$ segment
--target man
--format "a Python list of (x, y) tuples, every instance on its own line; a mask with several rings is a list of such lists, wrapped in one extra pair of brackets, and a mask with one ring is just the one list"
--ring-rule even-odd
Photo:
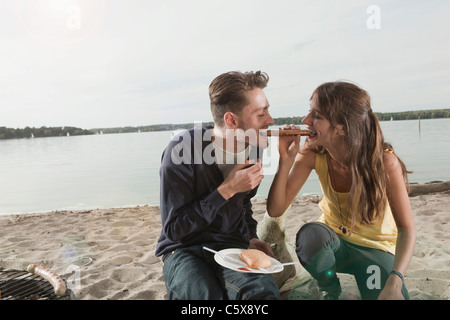
[(218, 251), (229, 248), (250, 248), (259, 249), (272, 256), (270, 246), (256, 237), (256, 222), (253, 218), (251, 199), (255, 194), (263, 176), (260, 155), (263, 148), (267, 147), (267, 138), (259, 135), (259, 129), (266, 129), (274, 122), (268, 111), (269, 104), (263, 90), (268, 82), (267, 74), (259, 72), (231, 72), (223, 74), (212, 81), (209, 90), (214, 127), (210, 128), (198, 125), (174, 138), (163, 153), (160, 172), (161, 184), (161, 204), (162, 230), (156, 249), (156, 256), (162, 256), (164, 263), (163, 272), (169, 299), (279, 299), (279, 291), (271, 274), (242, 273), (226, 268), (216, 262), (212, 253), (202, 248), (207, 247)]

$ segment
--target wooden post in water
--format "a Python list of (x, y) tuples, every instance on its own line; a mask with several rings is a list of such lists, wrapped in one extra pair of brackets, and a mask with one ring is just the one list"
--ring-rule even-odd
[(421, 121), (420, 116), (418, 117), (419, 123), (419, 135), (421, 132)]

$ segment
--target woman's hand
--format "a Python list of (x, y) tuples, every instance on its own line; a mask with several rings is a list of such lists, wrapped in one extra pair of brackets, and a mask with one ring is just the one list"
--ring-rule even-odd
[(397, 275), (391, 274), (388, 278), (385, 285), (383, 289), (380, 293), (378, 297), (378, 300), (404, 300), (404, 298), (401, 292), (402, 286), (402, 281)]
[[(299, 151), (300, 147), (300, 135), (295, 136), (279, 136), (279, 147), (280, 161), (287, 161), (292, 164), (294, 161), (296, 156)], [(300, 129), (300, 126), (290, 125), (284, 125), (281, 130), (287, 130)]]

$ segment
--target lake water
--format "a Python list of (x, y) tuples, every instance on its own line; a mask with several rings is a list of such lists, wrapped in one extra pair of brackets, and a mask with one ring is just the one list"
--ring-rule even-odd
[[(142, 133), (114, 134), (26, 139), (0, 140), (0, 214), (43, 212), (57, 210), (71, 210), (149, 205), (159, 205), (159, 170), (161, 153), (171, 139), (171, 132), (148, 132)], [(411, 182), (423, 183), (438, 180), (445, 181), (450, 179), (450, 119), (420, 120), (420, 129), (418, 120), (380, 122), (387, 142), (391, 142), (398, 154), (413, 173), (409, 177)], [(265, 176), (256, 198), (266, 198), (278, 163), (278, 157), (275, 138), (271, 138), (271, 147), (265, 152), (264, 161)], [(322, 194), (314, 171), (302, 190), (300, 194)]]

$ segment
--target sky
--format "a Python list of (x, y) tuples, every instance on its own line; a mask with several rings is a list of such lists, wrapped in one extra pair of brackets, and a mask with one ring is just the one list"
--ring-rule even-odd
[(231, 70), (268, 72), (270, 80), (265, 92), (270, 104), (270, 112), (273, 118), (303, 116), (309, 111), (309, 99), (314, 89), (325, 81), (350, 80), (369, 92), (374, 112), (390, 112), (450, 108), (450, 1), (437, 0), (381, 1), (351, 0), (278, 0), (191, 0), (187, 1), (165, 0), (0, 0), (0, 126), (16, 128), (49, 126), (73, 126), (85, 129), (175, 123), (212, 122), (209, 105), (208, 88), (212, 80), (220, 74)]

